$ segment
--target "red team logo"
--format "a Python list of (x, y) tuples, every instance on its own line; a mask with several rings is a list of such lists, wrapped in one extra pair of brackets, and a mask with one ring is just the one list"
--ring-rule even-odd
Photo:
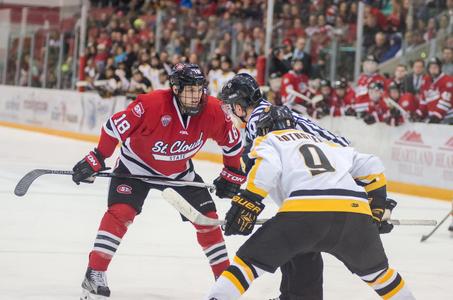
[(169, 126), (167, 125), (171, 122), (171, 118), (172, 119), (170, 115), (164, 115), (163, 117), (162, 115), (161, 122), (164, 127)]
[(139, 103), (135, 105), (132, 111), (133, 114), (139, 118), (144, 114), (144, 109), (141, 103)]
[(132, 194), (132, 188), (130, 186), (123, 184), (122, 184), (118, 186), (116, 190), (117, 190), (117, 193), (124, 194)]

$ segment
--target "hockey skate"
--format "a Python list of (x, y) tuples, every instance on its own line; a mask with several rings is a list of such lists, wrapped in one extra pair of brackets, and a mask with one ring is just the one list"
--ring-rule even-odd
[(106, 274), (105, 272), (92, 270), (91, 268), (88, 268), (86, 272), (84, 280), (82, 284), (83, 291), (80, 300), (98, 300), (107, 299), (110, 295), (110, 289), (108, 288)]

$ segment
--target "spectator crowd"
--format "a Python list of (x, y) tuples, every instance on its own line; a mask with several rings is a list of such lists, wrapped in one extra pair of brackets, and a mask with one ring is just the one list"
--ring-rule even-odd
[[(385, 122), (394, 126), (409, 121), (441, 122), (453, 117), (451, 98), (453, 67), (453, 38), (448, 36), (453, 5), (453, 0), (415, 1), (393, 0), (365, 1), (363, 37), (363, 72), (357, 82), (352, 82), (353, 52), (337, 60), (337, 81), (327, 81), (332, 41), (355, 50), (358, 1), (342, 0), (290, 0), (275, 2), (274, 25), (271, 55), (269, 59), (269, 85), (268, 98), (277, 104), (284, 104), (313, 117), (353, 115), (363, 118), (366, 123)], [(197, 63), (203, 68), (208, 80), (209, 93), (218, 96), (223, 84), (237, 73), (248, 73), (264, 85), (266, 0), (178, 0), (130, 0), (92, 0), (89, 18), (86, 54), (81, 66), (82, 81), (78, 84), (86, 89), (96, 89), (105, 97), (122, 94), (134, 95), (169, 86), (168, 76), (172, 65), (181, 62)], [(393, 74), (380, 74), (377, 66), (439, 36), (446, 36), (438, 59), (419, 59), (396, 66)], [(412, 4), (413, 13), (409, 14), (409, 4)]]

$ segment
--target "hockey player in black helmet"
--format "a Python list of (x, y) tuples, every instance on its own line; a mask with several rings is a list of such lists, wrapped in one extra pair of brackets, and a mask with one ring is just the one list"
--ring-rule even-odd
[[(243, 167), (246, 172), (253, 166), (254, 161), (249, 159), (248, 155), (254, 139), (259, 135), (257, 131), (257, 123), (262, 112), (270, 108), (271, 104), (263, 96), (255, 79), (248, 74), (243, 73), (239, 73), (225, 84), (220, 95), (220, 99), (229, 107), (232, 113), (246, 123), (246, 143), (243, 157)], [(323, 262), (320, 253), (307, 253), (309, 254), (299, 255), (281, 267), (282, 277), (280, 288), (280, 299), (293, 299), (298, 296), (302, 299), (321, 300), (323, 297), (322, 282)], [(308, 119), (291, 111), (287, 108), (279, 108), (279, 112), (284, 109), (285, 114), (292, 114), (294, 125), (297, 129), (303, 130), (325, 140), (328, 140), (343, 146), (350, 144), (345, 138), (338, 136), (320, 127)], [(232, 230), (229, 232), (225, 232), (226, 235), (237, 234)]]
[[(337, 258), (353, 273), (363, 280), (381, 299), (402, 300), (416, 300), (400, 274), (389, 266), (388, 260), (375, 224), (382, 221), (386, 204), (386, 180), (383, 173), (384, 167), (378, 158), (372, 155), (358, 152), (350, 147), (339, 147), (303, 131), (294, 129), (293, 115), (286, 107), (265, 107), (256, 124), (258, 133), (263, 135), (255, 140), (250, 156), (257, 161), (250, 172), (245, 188), (232, 199), (231, 206), (225, 217), (225, 234), (235, 233), (245, 235), (251, 235), (237, 251), (231, 266), (221, 274), (209, 291), (206, 300), (232, 300), (241, 298), (255, 280), (266, 272), (273, 273), (295, 259), (311, 253), (326, 252)], [(279, 208), (276, 214), (252, 234), (254, 226), (258, 217), (265, 207), (262, 200), (270, 194)], [(277, 299), (304, 300), (322, 299), (322, 285), (320, 294), (308, 290), (307, 293), (297, 294), (292, 290)], [(368, 183), (372, 180), (374, 192), (370, 193), (368, 187), (362, 185), (357, 178), (367, 178)], [(310, 272), (305, 265), (298, 261), (295, 270)], [(302, 285), (308, 282), (298, 281), (294, 284)]]
[(201, 112), (206, 102), (207, 90), (207, 83), (204, 74), (198, 65), (194, 64), (184, 64), (180, 63), (175, 65), (172, 69), (169, 79), (171, 88), (177, 100), (180, 110), (182, 114), (191, 116), (196, 115)]
[(288, 107), (284, 106), (271, 106), (266, 108), (259, 118), (257, 122), (257, 134), (260, 136), (264, 136), (271, 131), (288, 129), (295, 128), (296, 125), (291, 111)]
[[(259, 86), (255, 79), (250, 75), (246, 73), (239, 73), (226, 83), (221, 92), (220, 99), (225, 103), (229, 105), (234, 114), (244, 122), (247, 122), (246, 118), (247, 114), (247, 110), (250, 111), (259, 104), (262, 98), (262, 94), (260, 90)], [(240, 107), (236, 111), (236, 104)]]
[(439, 58), (435, 57), (431, 57), (433, 58), (428, 59), (426, 67), (428, 73), (432, 78), (433, 80), (437, 78), (442, 72), (442, 63)]

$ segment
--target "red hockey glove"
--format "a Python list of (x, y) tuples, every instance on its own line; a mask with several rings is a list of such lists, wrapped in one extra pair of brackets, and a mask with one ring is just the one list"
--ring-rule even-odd
[(264, 209), (265, 205), (261, 203), (262, 197), (246, 190), (239, 194), (234, 196), (231, 203), (232, 205), (225, 217), (226, 223), (224, 226), (224, 232), (226, 236), (233, 235), (248, 235), (252, 232), (257, 219), (262, 210)]
[(92, 175), (100, 171), (110, 169), (105, 167), (104, 159), (95, 147), (94, 151), (90, 151), (88, 155), (87, 155), (73, 167), (73, 172), (72, 179), (78, 186), (81, 182), (88, 183), (93, 183), (95, 178)]
[(245, 182), (246, 178), (245, 174), (240, 170), (229, 167), (225, 167), (220, 174), (220, 176), (215, 179), (213, 183), (216, 188), (216, 195), (221, 198), (231, 198), (236, 195), (239, 191), (241, 184)]

